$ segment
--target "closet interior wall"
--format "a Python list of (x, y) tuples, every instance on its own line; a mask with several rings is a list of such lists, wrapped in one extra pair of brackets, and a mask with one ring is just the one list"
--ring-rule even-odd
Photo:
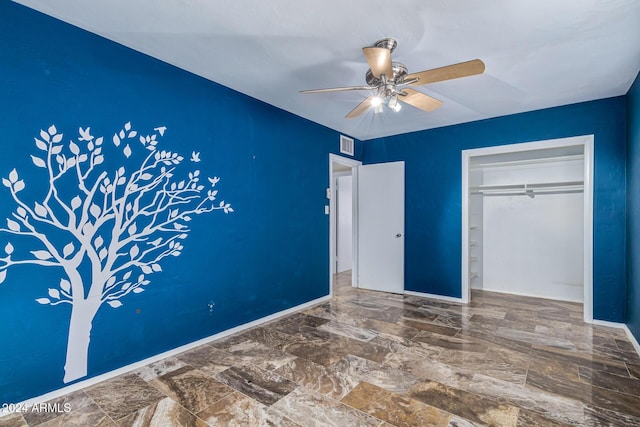
[(584, 214), (583, 209), (584, 155), (572, 155), (558, 157), (492, 162), (486, 158), (472, 159), (470, 172), (469, 223), (469, 275), (471, 288), (570, 301), (582, 302), (584, 290), (583, 265), (584, 245), (583, 234)]

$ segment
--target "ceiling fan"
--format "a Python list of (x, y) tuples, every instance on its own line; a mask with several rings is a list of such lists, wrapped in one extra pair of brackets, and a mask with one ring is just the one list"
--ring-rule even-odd
[(355, 86), (305, 90), (299, 92), (303, 94), (361, 90), (375, 91), (375, 94), (368, 97), (347, 114), (345, 118), (356, 118), (373, 106), (376, 112), (382, 111), (382, 107), (385, 103), (389, 108), (397, 112), (401, 109), (400, 101), (422, 110), (429, 112), (438, 108), (442, 105), (441, 101), (408, 87), (421, 85), (480, 74), (485, 71), (485, 64), (479, 59), (474, 60), (409, 74), (406, 65), (396, 62), (392, 62), (391, 55), (398, 43), (392, 38), (385, 38), (376, 42), (373, 46), (362, 49), (369, 66), (365, 76), (367, 86)]

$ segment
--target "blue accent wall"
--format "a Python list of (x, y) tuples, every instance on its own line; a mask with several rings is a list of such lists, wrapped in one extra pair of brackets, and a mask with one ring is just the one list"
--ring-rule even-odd
[(620, 322), (625, 320), (626, 303), (625, 218), (626, 105), (625, 96), (541, 110), (373, 140), (365, 143), (364, 160), (365, 164), (401, 160), (406, 161), (406, 201), (405, 286), (407, 290), (456, 297), (461, 297), (461, 151), (467, 149), (593, 134), (595, 147), (594, 210), (594, 318), (603, 320)]
[[(33, 139), (53, 124), (65, 135), (63, 143), (78, 137), (78, 128), (90, 126), (92, 135), (105, 137), (105, 147), (111, 144), (111, 136), (130, 120), (137, 130), (153, 131), (154, 127), (167, 126), (161, 149), (179, 152), (188, 159), (193, 151), (200, 153), (199, 170), (223, 178), (217, 185), (219, 196), (233, 205), (234, 213), (215, 212), (193, 218), (182, 255), (162, 264), (163, 272), (153, 274), (145, 292), (124, 296), (121, 307), (101, 306), (93, 322), (86, 379), (328, 294), (329, 217), (324, 214), (325, 189), (328, 185), (328, 153), (338, 151), (338, 133), (124, 47), (11, 2), (0, 2), (0, 149), (0, 176), (6, 179), (14, 167), (28, 185), (22, 194), (30, 194), (34, 203), (45, 187), (46, 177), (32, 162), (31, 155), (39, 155)], [(53, 306), (39, 304), (34, 300), (43, 296), (61, 280), (59, 270), (34, 266), (13, 266), (0, 286), (0, 402), (18, 402), (62, 387), (70, 311), (69, 304)], [(0, 229), (15, 210), (8, 187), (0, 186)], [(0, 232), (0, 258), (6, 255), (2, 248), (15, 237)], [(116, 170), (123, 156), (108, 158), (102, 166)], [(79, 188), (60, 184), (60, 192), (66, 196)], [(356, 142), (356, 155), (361, 156), (362, 144)], [(215, 310), (209, 313), (208, 302), (215, 301)]]
[(627, 239), (628, 296), (627, 313), (627, 326), (636, 339), (640, 343), (640, 73), (627, 94), (628, 146), (627, 171)]

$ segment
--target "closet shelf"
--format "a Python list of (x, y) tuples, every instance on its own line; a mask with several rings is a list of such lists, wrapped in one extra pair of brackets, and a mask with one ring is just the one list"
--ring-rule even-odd
[(584, 190), (584, 181), (563, 181), (561, 182), (512, 184), (506, 185), (483, 185), (475, 186), (470, 188), (470, 194), (479, 194), (485, 196), (495, 196), (526, 195), (532, 198), (536, 195), (551, 194), (582, 193)]

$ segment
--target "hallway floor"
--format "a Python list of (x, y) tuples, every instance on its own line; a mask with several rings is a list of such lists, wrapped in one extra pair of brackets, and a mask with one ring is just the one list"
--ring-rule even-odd
[(394, 295), (351, 288), (349, 272), (338, 275), (333, 298), (325, 303), (195, 349), (56, 399), (53, 403), (70, 404), (71, 413), (14, 414), (0, 418), (0, 426), (398, 426), (610, 426), (640, 426), (640, 359), (622, 330), (585, 324), (582, 320), (582, 305), (488, 292), (474, 292), (469, 306), (410, 296)]

